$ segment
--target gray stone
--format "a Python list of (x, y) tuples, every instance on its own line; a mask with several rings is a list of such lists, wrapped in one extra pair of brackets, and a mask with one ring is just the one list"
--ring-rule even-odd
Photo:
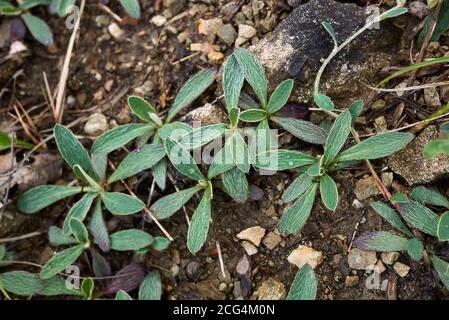
[(186, 0), (163, 0), (163, 3), (166, 8), (170, 11), (173, 16), (176, 15), (181, 12), (184, 7), (186, 3)]
[(252, 38), (257, 35), (257, 30), (253, 27), (249, 25), (241, 24), (238, 27), (238, 36), (235, 42), (235, 47), (239, 47), (243, 44), (248, 41)]
[(95, 113), (90, 116), (85, 124), (84, 129), (85, 133), (92, 136), (98, 136), (102, 134), (108, 130), (109, 128), (108, 122), (106, 118), (103, 114), (99, 113)]
[(220, 41), (229, 46), (233, 45), (237, 37), (237, 32), (231, 24), (225, 24), (218, 29), (217, 34), (217, 35), (220, 40)]
[(388, 158), (388, 164), (393, 172), (403, 177), (410, 186), (429, 183), (444, 177), (449, 173), (449, 157), (444, 155), (439, 156), (429, 160), (425, 160), (423, 152), (425, 145), (430, 141), (439, 137), (438, 129), (434, 126), (429, 126), (416, 138), (402, 150), (396, 153)]
[(376, 253), (371, 251), (365, 251), (355, 248), (353, 248), (353, 249), (349, 251), (348, 258), (348, 263), (350, 268), (358, 270), (373, 270), (374, 267), (377, 261)]
[[(334, 28), (340, 43), (362, 27), (366, 22), (366, 15), (365, 8), (352, 4), (344, 4), (331, 0), (312, 0), (294, 9), (272, 32), (251, 49), (262, 62), (266, 70), (272, 89), (287, 78), (292, 78), (296, 80), (291, 102), (306, 103), (311, 101), (314, 80), (317, 72), (321, 65), (320, 59), (326, 58), (333, 49), (332, 40), (320, 23), (327, 20)], [(376, 93), (364, 86), (364, 82), (373, 85), (378, 81), (376, 74), (382, 67), (389, 65), (399, 50), (400, 38), (400, 31), (388, 22), (384, 22), (380, 28), (367, 31), (360, 36), (332, 60), (322, 79), (321, 89), (339, 104), (346, 106), (355, 99), (369, 100)]]

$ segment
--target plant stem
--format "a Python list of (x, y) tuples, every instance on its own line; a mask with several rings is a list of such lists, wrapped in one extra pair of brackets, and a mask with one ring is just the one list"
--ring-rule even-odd
[(376, 17), (370, 21), (363, 27), (356, 32), (348, 38), (341, 44), (332, 51), (331, 53), (325, 60), (321, 66), (317, 74), (314, 85), (314, 94), (319, 94), (319, 89), (320, 81), (325, 69), (332, 59), (345, 47), (361, 34), (375, 24), (380, 22), (385, 19), (385, 17), (389, 15), (392, 11), (404, 6), (405, 5), (401, 4), (401, 3), (391, 9), (386, 11), (382, 14)]
[(5, 296), (6, 300), (12, 300), (11, 298), (4, 288), (0, 286), (0, 292)]

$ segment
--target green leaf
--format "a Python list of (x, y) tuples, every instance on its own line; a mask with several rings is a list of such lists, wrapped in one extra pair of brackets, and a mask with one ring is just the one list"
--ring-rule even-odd
[(41, 279), (48, 279), (65, 270), (69, 266), (73, 264), (83, 252), (85, 248), (85, 244), (80, 244), (73, 247), (64, 250), (60, 252), (53, 256), (41, 270), (40, 275)]
[(226, 142), (223, 148), (219, 150), (213, 159), (211, 164), (208, 170), (208, 178), (211, 179), (218, 175), (230, 170), (235, 167), (234, 161), (232, 157), (231, 139), (229, 138)]
[(163, 251), (167, 249), (168, 248), (170, 244), (170, 240), (164, 237), (158, 236), (153, 238), (153, 242), (151, 245), (151, 247), (155, 250), (159, 251)]
[(147, 247), (151, 245), (153, 241), (153, 237), (149, 234), (141, 230), (135, 229), (125, 230), (121, 231), (111, 234), (111, 249), (119, 251), (136, 251)]
[(244, 80), (244, 76), (240, 69), (238, 62), (233, 53), (226, 61), (223, 66), (223, 89), (225, 100), (226, 108), (229, 112), (231, 109), (238, 108), (240, 94), (243, 86)]
[(322, 93), (315, 93), (314, 96), (314, 101), (316, 105), (320, 108), (325, 110), (332, 111), (334, 108), (334, 104), (330, 98), (326, 95)]
[(437, 232), (438, 238), (441, 241), (448, 241), (449, 239), (449, 211), (447, 211), (441, 215), (439, 219)]
[(250, 156), (248, 147), (245, 141), (239, 132), (236, 130), (231, 137), (231, 143), (232, 157), (235, 165), (244, 173), (248, 173), (250, 169)]
[(286, 190), (283, 195), (282, 199), (284, 203), (287, 203), (297, 199), (298, 198), (302, 195), (310, 188), (313, 183), (313, 177), (312, 177), (307, 174), (302, 174), (292, 182)]
[(44, 286), (43, 290), (38, 293), (41, 295), (48, 296), (69, 295), (76, 296), (80, 296), (82, 295), (80, 289), (68, 288), (65, 279), (59, 276), (55, 276), (50, 278), (42, 281)]
[(69, 235), (64, 234), (63, 230), (60, 228), (53, 226), (52, 225), (49, 229), (48, 235), (50, 243), (56, 246), (74, 244), (78, 243), (77, 242), (77, 240), (73, 237)]
[(438, 224), (439, 220), (439, 216), (437, 215), (429, 209), (422, 205), (417, 202), (411, 201), (406, 203), (399, 203), (400, 212), (403, 218), (411, 225), (417, 229), (432, 236), (437, 236)]
[(80, 180), (89, 184), (91, 188), (92, 188), (98, 191), (99, 192), (103, 190), (103, 189), (99, 183), (93, 178), (84, 171), (84, 169), (78, 165), (75, 165), (73, 168), (74, 173), (76, 177), (80, 179)]
[(92, 147), (92, 154), (107, 154), (115, 150), (120, 148), (130, 142), (130, 141), (143, 134), (149, 129), (153, 128), (153, 125), (149, 124), (125, 124), (112, 129), (106, 132), (99, 137), (94, 143)]
[(27, 28), (35, 39), (42, 44), (46, 46), (50, 46), (53, 45), (53, 35), (50, 29), (46, 23), (40, 18), (35, 16), (28, 13), (23, 13), (21, 17)]
[(290, 96), (293, 88), (294, 82), (292, 79), (287, 79), (277, 86), (277, 87), (271, 96), (267, 106), (267, 111), (271, 114), (273, 114), (278, 111), (287, 103)]
[(160, 161), (165, 155), (165, 149), (163, 145), (159, 144), (152, 144), (148, 145), (145, 145), (138, 150), (134, 151), (130, 153), (125, 157), (117, 168), (108, 180), (108, 184), (110, 184), (117, 181), (126, 179), (152, 167)]
[(0, 273), (0, 287), (11, 293), (22, 296), (32, 296), (38, 294), (43, 288), (43, 283), (36, 274), (31, 273), (23, 271), (10, 271), (12, 272)]
[(281, 149), (276, 150), (271, 150), (267, 152), (257, 155), (256, 161), (254, 165), (259, 169), (270, 170), (276, 171), (277, 170), (285, 170), (313, 164), (317, 160), (313, 157), (304, 153), (297, 151)]
[(18, 208), (22, 213), (31, 214), (38, 212), (42, 209), (58, 201), (73, 195), (80, 193), (83, 189), (80, 187), (73, 187), (54, 185), (43, 185), (31, 189), (27, 191), (18, 198), (17, 204)]
[(178, 211), (186, 203), (190, 200), (190, 198), (202, 189), (199, 185), (191, 188), (187, 189), (165, 196), (161, 198), (152, 205), (149, 209), (155, 214), (156, 218), (161, 220), (169, 217)]
[(195, 162), (195, 161), (189, 153), (181, 144), (169, 137), (165, 141), (166, 152), (171, 162), (176, 169), (185, 176), (197, 181), (205, 181), (206, 179)]
[(412, 65), (404, 68), (394, 73), (390, 76), (381, 81), (378, 85), (378, 86), (382, 86), (386, 84), (391, 80), (398, 77), (408, 73), (419, 69), (437, 64), (441, 64), (449, 62), (449, 56), (444, 56), (444, 57), (433, 59), (431, 59), (418, 63)]
[(0, 261), (2, 261), (6, 255), (6, 249), (4, 245), (0, 245)]
[(314, 124), (308, 121), (291, 118), (270, 117), (270, 119), (279, 124), (282, 128), (290, 133), (296, 137), (306, 142), (314, 144), (324, 144), (327, 138), (327, 134), (325, 130)]
[(400, 203), (404, 203), (409, 202), (409, 201), (408, 197), (404, 194), (399, 192), (396, 192), (391, 196), (390, 201), (392, 204)]
[(324, 174), (324, 170), (322, 164), (322, 162), (323, 158), (321, 158), (316, 161), (310, 166), (308, 168), (306, 172), (309, 175), (313, 177), (318, 177), (323, 175)]
[(419, 261), (422, 257), (424, 249), (424, 246), (422, 242), (416, 238), (411, 238), (413, 239), (408, 240), (408, 244), (407, 251), (410, 257), (416, 261)]
[(290, 233), (295, 233), (301, 229), (305, 224), (309, 216), (313, 206), (318, 185), (317, 183), (313, 183), (309, 188), (284, 214), (280, 220), (278, 226), (279, 231), (283, 233), (287, 231)]
[(161, 140), (165, 140), (169, 137), (170, 137), (175, 140), (177, 140), (183, 136), (189, 133), (192, 129), (190, 126), (184, 123), (180, 122), (172, 122), (174, 123), (169, 123), (165, 124), (161, 127), (158, 129), (157, 133)]
[(137, 96), (129, 96), (128, 99), (128, 105), (133, 113), (142, 120), (148, 122), (153, 122), (149, 114), (152, 113), (156, 113), (155, 109), (149, 102), (142, 98)]
[[(446, 1), (442, 1), (442, 3), (436, 25), (433, 31), (432, 37), (431, 37), (430, 41), (438, 41), (441, 36), (449, 29), (449, 3)], [(418, 39), (418, 45), (421, 47), (429, 30), (432, 25), (432, 15), (429, 15), (426, 19)], [(439, 1), (433, 1), (435, 6)], [(431, 6), (427, 5), (429, 9), (432, 9)]]
[(92, 205), (93, 200), (97, 197), (97, 194), (91, 192), (86, 194), (78, 201), (73, 205), (67, 214), (63, 226), (63, 231), (65, 235), (70, 235), (70, 220), (74, 218), (82, 222), (86, 217)]
[(331, 24), (325, 21), (323, 21), (322, 24), (325, 29), (331, 37), (334, 43), (334, 47), (338, 47), (338, 43), (337, 36)]
[(337, 186), (333, 179), (329, 176), (325, 175), (320, 178), (320, 192), (323, 203), (329, 210), (335, 211), (337, 207), (339, 200), (339, 198)]
[(342, 149), (349, 135), (351, 128), (351, 121), (352, 117), (349, 111), (345, 111), (337, 117), (330, 131), (324, 147), (323, 164), (327, 165), (331, 163)]
[(240, 69), (244, 76), (246, 80), (251, 86), (258, 98), (264, 108), (267, 104), (267, 88), (268, 82), (262, 65), (256, 57), (248, 51), (242, 48), (236, 48), (234, 51), (234, 55), (239, 65)]
[(179, 142), (182, 146), (188, 150), (195, 149), (207, 144), (212, 141), (221, 136), (225, 131), (227, 127), (225, 124), (213, 124), (215, 125), (204, 126), (195, 128), (184, 136), (182, 136)]
[(229, 111), (229, 120), (232, 128), (236, 128), (238, 123), (240, 113), (240, 109), (238, 108), (231, 108)]
[(371, 202), (371, 207), (381, 216), (389, 223), (394, 227), (405, 234), (411, 237), (414, 236), (406, 225), (402, 220), (398, 213), (395, 211), (390, 207), (389, 206), (379, 202)]
[(65, 127), (61, 125), (55, 125), (54, 130), (55, 140), (60, 153), (62, 157), (72, 169), (75, 165), (78, 165), (84, 169), (90, 175), (94, 174), (94, 172), (88, 152), (86, 150), (71, 131)]
[(161, 299), (162, 291), (162, 285), (159, 273), (158, 271), (152, 271), (146, 276), (144, 280), (141, 284), (139, 288), (139, 300), (159, 300)]
[(0, 14), (3, 15), (9, 16), (18, 15), (21, 13), (21, 9), (17, 8), (10, 3), (5, 1), (0, 1)]
[(408, 246), (408, 239), (404, 238), (385, 231), (379, 231), (366, 234), (359, 237), (354, 241), (354, 247), (362, 250), (369, 251), (385, 252), (394, 251), (403, 251), (407, 250)]
[(90, 219), (89, 229), (91, 233), (95, 240), (95, 241), (102, 251), (107, 252), (110, 250), (110, 240), (108, 231), (103, 217), (101, 205), (101, 200), (98, 200), (95, 205), (93, 211), (91, 221)]
[(249, 193), (249, 189), (248, 182), (244, 173), (236, 167), (235, 167), (230, 170), (226, 171), (223, 175), (223, 185), (225, 189), (226, 193), (232, 197), (237, 203), (243, 203), (247, 200)]
[(115, 298), (115, 300), (133, 300), (130, 295), (123, 290), (119, 290), (116, 295)]
[(317, 289), (317, 281), (314, 272), (312, 268), (309, 264), (305, 264), (298, 272), (295, 277), (289, 291), (288, 295), (286, 299), (289, 300), (315, 300)]
[(175, 99), (174, 103), (170, 109), (167, 118), (167, 122), (170, 122), (182, 109), (190, 104), (195, 100), (215, 81), (216, 70), (212, 68), (200, 72), (188, 80), (180, 90), (178, 94)]
[(242, 121), (251, 123), (254, 122), (259, 122), (263, 120), (267, 117), (267, 113), (265, 110), (259, 109), (249, 109), (240, 113), (239, 117)]
[(391, 132), (376, 135), (340, 153), (337, 158), (337, 162), (360, 160), (372, 160), (388, 156), (404, 148), (409, 142), (413, 140), (414, 135), (409, 133)]
[(75, 218), (71, 218), (69, 222), (69, 227), (71, 232), (80, 244), (81, 243), (87, 243), (88, 241), (88, 233), (86, 228), (81, 221)]
[(153, 176), (156, 182), (156, 183), (161, 190), (165, 190), (166, 184), (167, 161), (166, 161), (164, 157), (163, 159), (153, 166), (152, 171)]
[[(434, 255), (435, 254), (430, 254), (429, 257), (435, 269), (438, 273), (440, 277), (441, 278), (447, 280), (447, 276), (448, 278), (449, 276), (449, 263)], [(447, 281), (445, 283), (446, 287), (447, 285)]]
[[(13, 142), (13, 138), (12, 140), (7, 133), (0, 130), (0, 151), (2, 151), (10, 148)], [(14, 139), (14, 145), (16, 146), (25, 148), (30, 149), (34, 147), (34, 145), (22, 140)]]
[(108, 211), (115, 215), (127, 215), (136, 213), (144, 209), (145, 205), (141, 200), (129, 195), (123, 193), (115, 192), (107, 192), (102, 194), (102, 199), (104, 204)]
[(272, 142), (272, 138), (270, 130), (267, 119), (263, 119), (259, 124), (256, 129), (256, 136), (255, 141), (252, 141), (251, 146), (250, 144), (251, 150), (252, 158), (256, 157), (258, 154), (262, 154), (270, 150), (272, 147), (271, 148)]
[(395, 7), (397, 8), (393, 8), (389, 10), (388, 9), (388, 13), (386, 13), (382, 20), (383, 20), (399, 16), (404, 14), (408, 12), (408, 10), (407, 8), (399, 7)]
[(420, 203), (424, 205), (428, 204), (431, 205), (444, 207), (449, 208), (449, 202), (441, 193), (436, 190), (435, 190), (422, 186), (413, 189), (411, 194), (410, 197), (411, 199)]
[[(24, 0), (23, 2), (19, 4), (19, 8), (22, 10), (28, 10), (34, 7), (42, 5), (47, 5), (52, 1), (50, 0)], [(1, 7), (1, 3), (0, 5)]]
[(355, 100), (351, 105), (348, 110), (350, 112), (352, 120), (352, 124), (354, 124), (362, 111), (363, 111), (364, 104), (362, 100)]
[(75, 5), (76, 4), (76, 0), (58, 0), (57, 3), (57, 9), (56, 7), (59, 16), (62, 17), (63, 17), (70, 13), (69, 12), (70, 7)]
[(211, 192), (210, 188), (206, 188), (204, 192), (202, 199), (200, 202), (191, 219), (191, 222), (188, 230), (187, 241), (187, 245), (190, 252), (194, 254), (198, 252), (205, 242), (206, 241), (210, 223), (211, 219)]
[(84, 278), (81, 284), (81, 292), (84, 298), (91, 301), (94, 288), (94, 282), (92, 278)]
[(424, 148), (424, 155), (427, 160), (429, 160), (443, 154), (444, 155), (448, 155), (449, 153), (449, 139), (436, 139), (427, 143)]
[(135, 19), (140, 19), (141, 12), (139, 2), (138, 0), (120, 0), (120, 2), (122, 6), (125, 10), (127, 14), (131, 17)]
[(102, 154), (92, 154), (91, 156), (91, 160), (94, 172), (98, 178), (99, 182), (105, 180), (107, 167), (108, 163), (107, 155), (106, 153)]

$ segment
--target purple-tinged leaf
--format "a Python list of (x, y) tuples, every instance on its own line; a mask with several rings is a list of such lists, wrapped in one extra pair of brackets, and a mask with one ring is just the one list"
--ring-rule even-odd
[(392, 251), (403, 251), (407, 250), (408, 246), (408, 239), (404, 238), (385, 231), (380, 231), (376, 232), (372, 232), (361, 236), (354, 241), (353, 245), (354, 247), (362, 250), (371, 251), (385, 252)]
[(94, 274), (97, 277), (107, 277), (112, 275), (112, 272), (111, 267), (109, 263), (98, 251), (91, 247), (90, 251), (92, 258), (92, 266)]
[(107, 284), (105, 289), (103, 290), (103, 294), (107, 295), (111, 295), (116, 293), (121, 290), (129, 292), (139, 287), (145, 277), (145, 272), (142, 266), (134, 263), (133, 263), (121, 269), (115, 276), (115, 278), (111, 279)]
[(284, 118), (305, 119), (309, 113), (309, 110), (307, 106), (298, 104), (287, 104), (281, 108), (279, 111), (275, 113), (275, 116)]

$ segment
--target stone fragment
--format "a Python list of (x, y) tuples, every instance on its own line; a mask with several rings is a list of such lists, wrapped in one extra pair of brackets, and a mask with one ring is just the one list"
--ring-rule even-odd
[(365, 251), (355, 248), (354, 248), (349, 251), (348, 258), (348, 263), (350, 268), (358, 270), (373, 270), (374, 267), (377, 261), (376, 253), (371, 251)]
[(237, 238), (241, 240), (245, 240), (249, 241), (254, 244), (254, 245), (259, 246), (261, 241), (265, 234), (265, 229), (259, 226), (256, 226), (249, 228), (242, 231), (238, 234), (237, 233)]
[(323, 259), (322, 253), (309, 247), (303, 245), (299, 245), (298, 248), (293, 251), (288, 257), (289, 262), (296, 265), (300, 269), (306, 264), (308, 264), (314, 269), (322, 263)]

